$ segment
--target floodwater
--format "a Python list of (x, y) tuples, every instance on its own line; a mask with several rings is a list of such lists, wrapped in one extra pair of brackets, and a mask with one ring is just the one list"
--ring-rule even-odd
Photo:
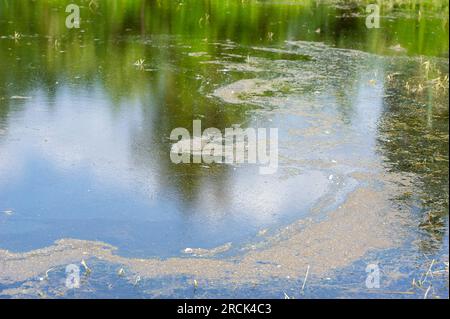
[[(415, 10), (385, 8), (380, 30), (365, 28), (365, 8), (357, 5), (265, 2), (127, 1), (111, 4), (87, 1), (81, 9), (81, 28), (70, 30), (64, 27), (66, 2), (3, 1), (0, 12), (0, 296), (9, 297), (307, 297), (411, 297), (448, 297), (448, 15), (440, 8), (424, 8), (419, 18)], [(202, 120), (202, 127), (278, 128), (279, 166), (275, 175), (260, 175), (256, 164), (175, 164), (170, 161), (171, 131), (180, 126), (192, 132), (193, 120)], [(64, 289), (65, 265), (75, 263), (85, 272), (80, 289)], [(381, 288), (369, 290), (365, 285), (367, 264), (377, 264), (381, 270)], [(302, 285), (308, 269), (308, 285)], [(85, 259), (90, 270), (79, 263)]]

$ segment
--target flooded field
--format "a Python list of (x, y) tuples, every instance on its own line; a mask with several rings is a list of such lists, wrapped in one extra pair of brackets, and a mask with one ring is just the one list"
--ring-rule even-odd
[[(376, 298), (448, 298), (448, 72), (448, 2), (412, 5), (406, 0), (383, 6), (379, 30), (366, 28), (366, 2), (262, 1), (80, 1), (81, 28), (68, 29), (65, 25), (67, 1), (2, 1), (0, 7), (0, 298)], [(201, 120), (202, 129), (213, 127), (222, 131), (229, 127), (278, 129), (278, 160), (275, 174), (260, 175), (258, 165), (217, 163), (174, 164), (169, 157), (175, 143), (170, 137), (172, 130), (180, 127), (192, 132), (194, 120)], [(67, 286), (67, 265), (77, 266), (82, 279), (76, 290)], [(379, 268), (379, 287), (367, 287), (367, 279), (373, 266)]]

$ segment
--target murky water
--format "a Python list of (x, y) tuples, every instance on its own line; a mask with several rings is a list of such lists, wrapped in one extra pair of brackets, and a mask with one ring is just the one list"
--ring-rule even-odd
[[(4, 1), (0, 15), (0, 249), (15, 255), (51, 246), (59, 239), (70, 238), (113, 245), (120, 257), (145, 259), (194, 256), (224, 259), (237, 255), (250, 270), (253, 260), (263, 265), (263, 255), (252, 256), (247, 250), (269, 247), (280, 238), (296, 238), (279, 231), (303, 221), (325, 222), (361, 188), (370, 187), (378, 196), (367, 209), (359, 198), (349, 210), (353, 214), (368, 214), (366, 221), (378, 221), (368, 234), (356, 223), (347, 231), (332, 223), (331, 241), (346, 233), (351, 236), (347, 246), (314, 236), (310, 239), (340, 252), (331, 263), (316, 250), (311, 258), (301, 246), (297, 258), (323, 264), (317, 274), (312, 273), (310, 297), (354, 296), (352, 291), (368, 297), (391, 296), (364, 291), (365, 265), (376, 260), (385, 271), (385, 290), (411, 290), (411, 281), (427, 271), (431, 259), (444, 270), (447, 261), (447, 276), (433, 283), (432, 295), (448, 297), (448, 21), (439, 8), (427, 8), (419, 21), (415, 10), (386, 9), (381, 31), (364, 27), (364, 6), (325, 4), (262, 3), (131, 1), (113, 5), (100, 2), (98, 6), (84, 2), (81, 29), (65, 29), (65, 2)], [(214, 127), (222, 130), (235, 124), (245, 127), (276, 127), (279, 131), (279, 167), (276, 175), (258, 175), (258, 165), (195, 164), (177, 165), (170, 162), (170, 132), (178, 126), (192, 130), (192, 120), (201, 120), (203, 128)], [(234, 288), (213, 286), (195, 295), (182, 284), (191, 272), (168, 274), (154, 272), (161, 278), (140, 283), (144, 288), (117, 283), (115, 264), (128, 263), (106, 256), (82, 290), (65, 296), (171, 297), (254, 296), (284, 297), (281, 291), (295, 290), (299, 281), (289, 282), (284, 272), (270, 272), (256, 289), (245, 279)], [(35, 281), (42, 273), (11, 278), (6, 253), (0, 283), (2, 289), (22, 287), (18, 295), (36, 296)], [(48, 265), (60, 269), (50, 275), (50, 283), (40, 290), (57, 297), (64, 277), (64, 258)], [(281, 268), (284, 261), (295, 269), (296, 263), (280, 257), (277, 262)], [(86, 248), (85, 256), (96, 258), (103, 255)], [(422, 289), (412, 289), (406, 296), (423, 296)], [(303, 277), (304, 269), (298, 268), (291, 277)], [(212, 280), (220, 277), (214, 272), (204, 272)], [(140, 268), (130, 261), (129, 267), (139, 274)], [(396, 233), (399, 238), (389, 238), (388, 231)]]

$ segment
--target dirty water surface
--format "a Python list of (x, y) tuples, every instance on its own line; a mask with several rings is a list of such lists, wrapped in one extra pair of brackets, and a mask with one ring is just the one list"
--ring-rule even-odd
[[(20, 4), (10, 4), (9, 10), (0, 13), (0, 49), (0, 297), (55, 298), (113, 297), (132, 298), (194, 298), (225, 297), (320, 298), (327, 297), (448, 298), (448, 44), (438, 51), (438, 43), (429, 43), (433, 49), (411, 47), (405, 35), (385, 39), (377, 49), (367, 45), (367, 30), (356, 27), (361, 16), (342, 18), (343, 10), (349, 14), (358, 8), (323, 5), (307, 8), (324, 19), (303, 16), (304, 5), (286, 11), (288, 4), (250, 4), (242, 10), (256, 9), (268, 30), (249, 20), (245, 29), (255, 31), (258, 37), (221, 28), (222, 19), (207, 21), (203, 6), (188, 2), (183, 8), (155, 7), (151, 0), (132, 25), (119, 19), (108, 24), (101, 15), (89, 10), (90, 17), (79, 32), (55, 31), (37, 21), (30, 30), (15, 20)], [(172, 130), (180, 126), (192, 131), (193, 120), (201, 120), (203, 127), (278, 128), (278, 170), (272, 175), (260, 175), (256, 164), (174, 164), (170, 160)], [(157, 15), (173, 11), (175, 15), (189, 12), (192, 17), (172, 30), (150, 23)], [(79, 289), (66, 288), (66, 265), (77, 264), (82, 276)], [(375, 290), (366, 288), (367, 265), (377, 265), (381, 272), (381, 286)], [(57, 21), (65, 6), (35, 6)], [(395, 12), (387, 27), (395, 30), (411, 19)], [(340, 24), (340, 33), (324, 29), (325, 20)], [(434, 25), (436, 15), (424, 16), (422, 24)], [(15, 30), (22, 33), (20, 38), (11, 36)], [(315, 26), (307, 30), (300, 22)], [(132, 6), (123, 11), (135, 14)], [(442, 35), (448, 37), (448, 24)], [(297, 26), (298, 33), (287, 32)], [(217, 4), (208, 10), (220, 10)]]

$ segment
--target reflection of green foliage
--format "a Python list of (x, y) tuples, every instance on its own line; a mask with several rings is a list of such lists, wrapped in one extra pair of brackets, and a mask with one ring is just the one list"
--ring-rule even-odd
[[(377, 52), (385, 52), (388, 47), (398, 43), (412, 53), (438, 55), (448, 53), (448, 17), (443, 13), (448, 12), (448, 2), (440, 1), (382, 1), (383, 10), (392, 10), (402, 7), (415, 16), (422, 9), (422, 18), (397, 18), (392, 21), (387, 19), (381, 30), (366, 30), (363, 16), (351, 20), (342, 18), (347, 14), (364, 14), (365, 1), (353, 2), (358, 5), (345, 9), (324, 5), (317, 5), (312, 1), (298, 1), (299, 5), (272, 4), (268, 1), (261, 3), (253, 0), (197, 1), (193, 0), (175, 1), (147, 1), (141, 0), (103, 1), (97, 0), (98, 6), (90, 5), (91, 0), (79, 0), (82, 21), (80, 30), (65, 28), (65, 6), (73, 1), (66, 0), (20, 1), (3, 0), (0, 5), (1, 35), (11, 37), (17, 32), (23, 36), (16, 43), (3, 39), (0, 43), (1, 48), (0, 57), (9, 62), (2, 64), (22, 68), (26, 66), (15, 63), (15, 58), (22, 56), (25, 61), (28, 55), (34, 57), (36, 65), (42, 66), (48, 73), (48, 84), (65, 73), (72, 77), (80, 73), (93, 75), (98, 67), (109, 73), (109, 86), (113, 92), (125, 86), (132, 86), (131, 93), (143, 87), (138, 82), (124, 83), (130, 76), (135, 77), (135, 70), (128, 66), (140, 58), (144, 58), (150, 52), (137, 37), (160, 34), (180, 35), (189, 39), (189, 44), (195, 52), (212, 50), (203, 39), (211, 41), (230, 39), (242, 44), (271, 44), (283, 42), (287, 39), (318, 40), (341, 46), (350, 46)], [(170, 59), (173, 54), (169, 51), (159, 52), (162, 63)], [(125, 36), (136, 36), (137, 41), (116, 42)], [(39, 36), (38, 46), (33, 40), (29, 46), (29, 36)], [(266, 35), (270, 33), (274, 35), (269, 39)], [(319, 27), (322, 33), (314, 32)]]
[[(383, 14), (400, 11), (393, 19), (385, 19), (380, 30), (368, 30), (365, 26), (365, 5), (372, 1), (367, 0), (316, 2), (309, 0), (297, 0), (298, 5), (254, 0), (209, 0), (205, 1), (189, 0), (125, 0), (117, 1), (95, 0), (56, 0), (24, 1), (2, 0), (0, 4), (0, 83), (14, 83), (14, 87), (0, 85), (0, 97), (6, 98), (12, 95), (26, 95), (37, 80), (49, 94), (55, 91), (55, 83), (79, 78), (88, 87), (96, 81), (103, 84), (117, 104), (123, 99), (140, 98), (148, 90), (156, 90), (176, 84), (178, 89), (192, 90), (192, 84), (182, 82), (173, 74), (179, 71), (197, 69), (209, 76), (207, 66), (201, 66), (193, 59), (181, 59), (181, 51), (206, 52), (215, 57), (218, 48), (209, 44), (217, 40), (223, 41), (229, 39), (245, 46), (278, 45), (289, 39), (298, 39), (310, 41), (322, 41), (338, 46), (353, 47), (379, 53), (389, 52), (389, 47), (398, 44), (407, 49), (409, 54), (443, 55), (448, 53), (448, 1), (397, 0), (380, 2)], [(81, 29), (66, 29), (65, 24), (65, 6), (74, 2), (81, 6)], [(180, 37), (190, 48), (172, 46), (170, 40), (156, 35), (170, 35)], [(296, 55), (267, 52), (274, 59), (309, 58)], [(183, 108), (189, 108), (194, 102), (188, 94), (183, 97)], [(153, 63), (139, 68), (132, 66), (140, 58)], [(151, 70), (162, 67), (165, 71), (159, 71), (157, 80)], [(7, 106), (3, 106), (0, 112), (4, 112)]]

